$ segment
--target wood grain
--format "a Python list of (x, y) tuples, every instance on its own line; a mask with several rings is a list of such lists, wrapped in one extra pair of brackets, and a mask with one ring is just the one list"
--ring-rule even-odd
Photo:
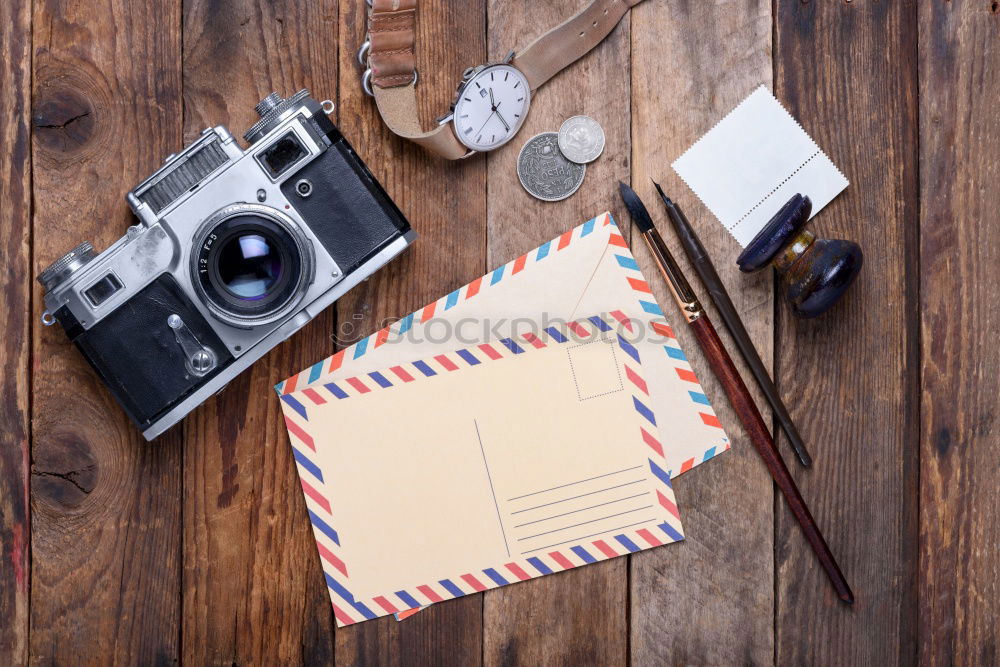
[[(176, 661), (179, 653), (181, 442), (177, 430), (148, 445), (59, 327), (35, 327), (33, 336), (32, 477), (31, 661), (53, 663), (117, 661), (147, 663)], [(85, 5), (64, 0), (41, 0), (34, 3), (33, 60), (33, 275), (81, 241), (90, 240), (100, 251), (122, 236), (134, 220), (124, 200), (125, 193), (150, 174), (181, 141), (180, 19), (177, 5), (96, 1)], [(34, 303), (41, 304), (41, 291), (36, 287)]]
[[(287, 437), (272, 385), (328, 354), (334, 313), (330, 309), (233, 381), (222, 393), (206, 402), (185, 422), (184, 508), (183, 657), (193, 664), (332, 663), (332, 612)], [(286, 96), (306, 87), (320, 100), (337, 95), (338, 6), (335, 0), (301, 3), (290, 0), (262, 3), (251, 0), (187, 0), (184, 7), (185, 138), (192, 141), (204, 127), (223, 124), (237, 137), (258, 119), (252, 107), (271, 91)]]
[[(363, 2), (342, 0), (340, 30), (340, 127), (409, 220), (419, 239), (410, 249), (338, 302), (337, 343), (349, 344), (481, 275), (485, 270), (486, 173), (483, 156), (459, 162), (445, 162), (392, 135), (378, 117), (373, 100), (362, 93), (355, 51), (363, 40), (366, 26)], [(478, 664), (482, 653), (482, 597), (475, 595), (432, 606), (400, 623), (389, 616), (336, 631), (337, 661), (341, 664)], [(447, 111), (464, 68), (485, 61), (486, 8), (482, 0), (467, 0), (461, 3), (421, 3), (417, 23), (418, 104), (424, 128), (433, 127), (434, 119)], [(391, 491), (405, 499), (405, 488)]]
[[(769, 664), (773, 658), (773, 493), (771, 480), (706, 363), (694, 337), (673, 312), (672, 301), (644, 244), (633, 243), (634, 253), (657, 296), (732, 443), (734, 449), (682, 476), (674, 484), (687, 538), (679, 546), (648, 551), (631, 557), (631, 653), (634, 664), (697, 663), (724, 664)], [(683, 209), (712, 258), (765, 365), (772, 360), (773, 306), (772, 278), (764, 272), (745, 277), (734, 264), (740, 247), (674, 172), (669, 165), (757, 86), (771, 84), (771, 2), (675, 3), (644, 3), (636, 8), (633, 21), (632, 68), (633, 91), (657, 91), (653, 94), (633, 94), (632, 183), (650, 208), (655, 222), (698, 294), (707, 296), (677, 241), (649, 179), (655, 179)], [(755, 385), (752, 390), (757, 404), (766, 407)], [(726, 332), (719, 332), (730, 350), (735, 349)], [(720, 320), (711, 304), (704, 304), (712, 318)], [(749, 377), (742, 360), (737, 361), (742, 375)]]
[[(532, 96), (530, 113), (518, 136), (505, 148), (488, 155), (488, 263), (491, 268), (507, 262), (610, 208), (618, 221), (624, 210), (616, 197), (618, 179), (627, 179), (629, 167), (629, 18), (628, 14), (608, 38), (595, 49), (552, 79)], [(484, 604), (484, 656), (486, 664), (615, 664), (627, 660), (627, 558), (618, 558), (583, 568), (486, 592)], [(607, 138), (603, 156), (589, 165), (580, 191), (561, 203), (547, 203), (532, 198), (520, 185), (516, 170), (517, 153), (529, 138), (541, 132), (556, 131), (567, 117), (586, 113), (602, 124)], [(509, 51), (532, 41), (537, 35), (573, 15), (583, 3), (577, 0), (542, 3), (491, 1), (489, 5), (489, 54), (492, 61), (503, 59)], [(556, 317), (570, 317), (571, 313), (552, 313)]]
[(996, 620), (1000, 615), (1000, 548), (994, 529), (1000, 522), (1000, 502), (995, 475), (1000, 449), (1000, 405), (1000, 354), (994, 340), (1000, 325), (1000, 288), (998, 284), (1000, 212), (1000, 128), (994, 120), (1000, 101), (1000, 12), (996, 3), (959, 1), (920, 4), (920, 157), (921, 163), (920, 300), (922, 396), (920, 540), (920, 663), (925, 664), (996, 664), (1000, 658)]
[(854, 608), (844, 609), (803, 541), (797, 526), (784, 507), (778, 513), (776, 536), (777, 583), (776, 656), (779, 663), (908, 664), (915, 659), (917, 594), (918, 361), (915, 258), (918, 208), (916, 21), (915, 3), (803, 3), (796, 0), (777, 2), (775, 63), (777, 96), (851, 181), (851, 185), (810, 223), (817, 235), (856, 240), (865, 251), (865, 265), (851, 291), (833, 310), (812, 321), (795, 320), (783, 304), (778, 310), (779, 385), (787, 395), (798, 397), (791, 414), (814, 442), (815, 467), (798, 477), (800, 487), (856, 595)]
[[(1000, 156), (1000, 10), (993, 1), (806, 2), (756, 0), (644, 1), (602, 45), (539, 92), (523, 133), (506, 149), (459, 163), (441, 162), (390, 135), (361, 91), (353, 52), (364, 36), (363, 1), (158, 0), (154, 2), (25, 0), (0, 3), (0, 248), (4, 335), (0, 454), (0, 663), (389, 664), (908, 664), (997, 663), (1000, 493), (992, 476), (1000, 450), (997, 422), (999, 299), (996, 283)], [(685, 329), (675, 327), (735, 449), (681, 477), (675, 487), (688, 538), (683, 543), (433, 606), (402, 622), (383, 618), (334, 632), (330, 603), (271, 384), (609, 207), (631, 237), (615, 188), (618, 178), (634, 183), (685, 270), (689, 269), (648, 183), (652, 176), (682, 205), (713, 257), (765, 362), (774, 360), (776, 381), (817, 462), (811, 471), (791, 470), (859, 599), (849, 611), (836, 599)], [(421, 235), (413, 248), (359, 287), (154, 444), (146, 444), (60, 329), (40, 327), (41, 292), (32, 277), (82, 239), (104, 249), (134, 222), (123, 195), (207, 125), (222, 124), (242, 135), (261, 96), (305, 88), (337, 102), (336, 121)], [(797, 321), (775, 299), (770, 275), (740, 275), (732, 261), (739, 249), (668, 165), (757, 85), (773, 82), (778, 96), (851, 180), (851, 186), (813, 221), (817, 234), (858, 240), (868, 262), (845, 301), (814, 322)], [(426, 126), (447, 109), (462, 69), (504, 55), (576, 9), (584, 0), (422, 2), (418, 22), (421, 115)], [(560, 204), (538, 203), (521, 190), (513, 165), (523, 141), (579, 112), (596, 117), (607, 132), (607, 148), (575, 196)], [(634, 250), (661, 303), (670, 303), (644, 247)]]
[(34, 317), (31, 301), (31, 258), (30, 254), (32, 193), (30, 135), (31, 69), (31, 2), (3, 3), (0, 7), (0, 88), (4, 93), (0, 98), (0, 170), (0, 184), (0, 262), (6, 268), (0, 275), (0, 289), (5, 307), (0, 312), (0, 329), (5, 337), (0, 352), (0, 363), (5, 370), (0, 381), (0, 421), (5, 427), (0, 433), (0, 619), (0, 663), (21, 664), (28, 661), (30, 559), (30, 527), (29, 486), (30, 440), (29, 358), (31, 342), (29, 320)]

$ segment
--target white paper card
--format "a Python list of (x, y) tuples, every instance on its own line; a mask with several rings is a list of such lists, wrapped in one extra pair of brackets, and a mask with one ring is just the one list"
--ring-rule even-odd
[(822, 209), (848, 185), (848, 181), (799, 124), (765, 87), (761, 86), (673, 163), (672, 167), (744, 248), (788, 199), (798, 192), (812, 199), (812, 216)]

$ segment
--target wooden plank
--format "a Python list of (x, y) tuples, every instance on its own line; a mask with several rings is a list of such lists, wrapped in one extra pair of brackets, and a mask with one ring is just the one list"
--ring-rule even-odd
[[(329, 663), (333, 661), (332, 612), (285, 429), (272, 385), (329, 353), (329, 333), (333, 327), (333, 313), (330, 309), (235, 380), (188, 419), (185, 427), (183, 645), (184, 658), (193, 664), (250, 664)], [(191, 141), (204, 127), (224, 124), (238, 137), (257, 120), (253, 105), (272, 91), (286, 96), (306, 87), (319, 99), (336, 97), (338, 68), (336, 59), (338, 8), (335, 0), (305, 3), (286, 0), (261, 4), (252, 0), (186, 1), (184, 8), (185, 139)]]
[[(124, 662), (165, 663), (179, 659), (179, 641), (181, 447), (178, 431), (148, 445), (59, 327), (36, 328), (33, 337), (32, 546), (30, 659), (50, 663), (99, 662), (113, 655)], [(137, 4), (97, 1), (84, 5), (64, 0), (44, 0), (33, 4), (33, 116), (34, 244), (32, 276), (79, 242), (90, 239), (100, 251), (122, 236), (135, 221), (124, 201), (124, 194), (160, 165), (181, 140), (180, 16), (178, 3)], [(33, 302), (40, 310), (41, 294), (37, 288)]]
[[(617, 220), (624, 220), (616, 193), (618, 179), (629, 178), (629, 19), (628, 15), (603, 44), (551, 80), (533, 95), (529, 118), (511, 144), (488, 156), (488, 263), (490, 267), (501, 265), (611, 207)], [(621, 664), (627, 659), (627, 558), (616, 559), (486, 592), (484, 606), (484, 657), (487, 664)], [(517, 153), (529, 138), (544, 131), (557, 131), (564, 119), (577, 114), (591, 115), (604, 127), (607, 142), (603, 156), (589, 166), (582, 188), (564, 202), (548, 203), (533, 199), (520, 185), (516, 170)], [(489, 54), (492, 61), (501, 60), (511, 50), (531, 42), (537, 35), (573, 15), (582, 3), (576, 0), (541, 3), (490, 1), (489, 6)]]
[(0, 53), (4, 54), (0, 69), (0, 144), (4, 149), (0, 154), (0, 201), (0, 229), (3, 233), (0, 243), (0, 261), (7, 268), (0, 277), (0, 291), (4, 296), (4, 307), (0, 313), (0, 328), (4, 333), (4, 344), (0, 350), (0, 362), (5, 370), (0, 385), (0, 421), (5, 427), (0, 434), (0, 564), (0, 618), (6, 619), (0, 626), (0, 663), (22, 664), (28, 661), (30, 555), (30, 503), (29, 499), (30, 433), (29, 364), (30, 324), (35, 316), (31, 309), (30, 243), (31, 221), (31, 159), (29, 126), (31, 107), (31, 2), (19, 2), (0, 5)]
[(812, 228), (819, 236), (854, 239), (864, 248), (866, 265), (843, 303), (814, 321), (797, 321), (783, 304), (778, 309), (779, 385), (786, 395), (799, 397), (789, 408), (804, 434), (808, 434), (816, 461), (810, 473), (797, 475), (802, 490), (857, 596), (853, 609), (840, 604), (786, 508), (779, 510), (776, 535), (777, 581), (776, 655), (779, 663), (907, 664), (915, 660), (917, 603), (918, 347), (915, 267), (918, 205), (916, 3), (810, 3), (778, 1), (775, 54), (777, 95), (851, 181), (851, 186), (813, 220)]
[(921, 209), (920, 214), (920, 303), (922, 395), (920, 530), (920, 662), (924, 664), (997, 664), (998, 656), (996, 619), (1000, 616), (1000, 552), (994, 530), (1000, 521), (1000, 502), (995, 475), (1000, 454), (998, 353), (994, 338), (1000, 325), (1000, 288), (996, 280), (1000, 251), (996, 242), (1000, 196), (995, 185), (1000, 179), (1000, 130), (995, 121), (1000, 98), (1000, 12), (996, 3), (964, 1), (919, 4)]
[[(699, 350), (696, 340), (682, 322), (648, 252), (642, 244), (632, 243), (640, 265), (657, 290), (657, 295), (733, 444), (733, 450), (680, 477), (674, 485), (687, 537), (682, 544), (637, 554), (632, 559), (631, 653), (634, 664), (696, 663), (727, 664), (769, 664), (773, 656), (773, 494), (771, 480)], [(683, 208), (710, 253), (766, 365), (772, 357), (773, 313), (772, 278), (765, 273), (748, 277), (739, 272), (734, 261), (741, 248), (668, 165), (758, 86), (771, 84), (771, 2), (759, 0), (755, 2), (687, 3), (644, 3), (633, 13), (633, 91), (656, 91), (656, 95), (633, 95), (633, 182), (647, 202), (665, 239), (689, 276), (735, 359), (735, 348), (678, 243), (649, 179), (656, 179)], [(767, 406), (758, 392), (754, 394), (759, 406)], [(742, 376), (752, 377), (739, 359)]]
[[(466, 283), (485, 272), (485, 160), (481, 157), (459, 162), (445, 162), (392, 135), (379, 118), (373, 100), (362, 93), (355, 51), (364, 38), (366, 3), (342, 0), (340, 28), (340, 127), (409, 220), (419, 237), (410, 249), (338, 302), (337, 342), (346, 345)], [(437, 604), (399, 623), (390, 616), (336, 631), (337, 662), (344, 664), (478, 664), (482, 656), (482, 598), (469, 595), (463, 599)], [(458, 12), (454, 3), (420, 3), (417, 24), (418, 99), (423, 127), (432, 127), (435, 118), (446, 112), (464, 68), (485, 61), (485, 10), (483, 0), (465, 1)], [(406, 489), (397, 489), (403, 502)]]

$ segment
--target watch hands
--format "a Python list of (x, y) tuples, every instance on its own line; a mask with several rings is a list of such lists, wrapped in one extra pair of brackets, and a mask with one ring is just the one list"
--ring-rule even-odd
[(483, 124), (476, 133), (477, 135), (482, 132), (486, 125), (496, 112), (494, 111), (488, 116), (487, 117)]
[(500, 113), (498, 109), (493, 111), (503, 125), (506, 131), (509, 132), (511, 128), (507, 122)]
[(495, 102), (494, 96), (492, 88), (488, 88), (490, 100), (491, 112), (486, 118), (482, 125), (476, 133), (477, 135), (482, 132), (485, 127), (495, 114), (508, 133), (511, 129), (508, 123), (499, 112), (499, 107), (502, 103), (502, 101), (498, 103)]
[(499, 111), (499, 107), (502, 103), (502, 101), (498, 103), (495, 100), (492, 88), (490, 86), (489, 91), (492, 113), (496, 115), (504, 127), (506, 132), (510, 132), (510, 126), (500, 113)]

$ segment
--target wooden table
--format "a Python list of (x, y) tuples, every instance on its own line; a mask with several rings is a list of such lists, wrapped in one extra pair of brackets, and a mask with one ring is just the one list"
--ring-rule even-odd
[[(997, 663), (1000, 496), (998, 490), (1000, 359), (1000, 241), (1000, 11), (995, 1), (648, 0), (628, 16), (605, 43), (538, 93), (526, 126), (511, 148), (455, 164), (436, 161), (389, 135), (360, 89), (355, 53), (365, 27), (361, 0), (157, 0), (149, 2), (9, 0), (0, 4), (0, 197), (3, 391), (0, 449), (0, 662), (248, 663), (659, 664), (822, 664)], [(660, 179), (694, 219), (817, 460), (813, 470), (793, 470), (859, 598), (852, 609), (838, 602), (685, 330), (683, 343), (734, 443), (734, 450), (677, 480), (687, 541), (435, 606), (401, 623), (386, 617), (337, 632), (272, 384), (334, 351), (331, 334), (349, 320), (365, 334), (608, 208), (632, 235), (615, 189), (620, 178), (652, 200), (649, 177)], [(354, 291), (155, 443), (145, 443), (58, 328), (42, 328), (36, 272), (82, 239), (107, 248), (132, 222), (123, 194), (208, 125), (223, 124), (242, 135), (259, 97), (306, 87), (337, 102), (335, 119), (422, 236), (410, 252)], [(737, 246), (672, 172), (669, 163), (760, 83), (770, 86), (852, 182), (814, 222), (820, 234), (857, 240), (867, 253), (864, 272), (843, 305), (815, 321), (796, 321), (778, 300), (771, 275), (744, 277), (734, 267)], [(418, 64), (425, 124), (445, 109), (462, 68), (498, 57), (568, 14), (580, 1), (458, 0), (421, 8)], [(576, 195), (557, 205), (531, 200), (515, 178), (516, 152), (525, 139), (581, 112), (600, 120), (608, 145)], [(641, 243), (634, 248), (648, 276), (654, 271)]]

